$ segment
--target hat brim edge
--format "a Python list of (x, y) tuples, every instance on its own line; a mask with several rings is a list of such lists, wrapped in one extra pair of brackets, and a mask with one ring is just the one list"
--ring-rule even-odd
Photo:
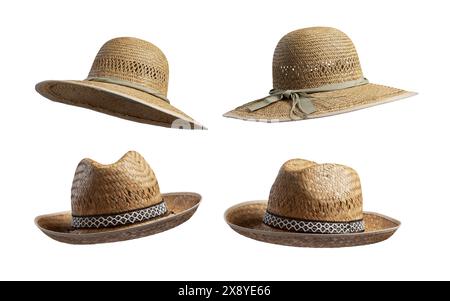
[[(224, 218), (227, 224), (236, 232), (246, 237), (263, 242), (288, 246), (301, 247), (324, 248), (328, 248), (347, 247), (372, 244), (383, 241), (389, 238), (397, 231), (401, 224), (401, 222), (393, 218), (374, 212), (364, 211), (364, 220), (367, 225), (367, 219), (374, 219), (391, 226), (376, 230), (357, 233), (339, 234), (327, 234), (305, 233), (286, 231), (272, 228), (263, 224), (261, 212), (267, 208), (267, 201), (252, 201), (240, 203), (231, 207), (225, 211)], [(245, 211), (255, 215), (252, 220), (258, 219), (257, 229), (254, 227), (242, 226), (242, 223), (238, 224), (230, 221), (237, 209), (241, 209), (247, 206), (252, 207), (259, 206), (259, 216), (255, 209), (248, 209)], [(260, 229), (262, 227), (265, 229)]]
[[(36, 226), (46, 235), (53, 239), (63, 243), (76, 244), (92, 244), (113, 242), (134, 239), (152, 235), (171, 229), (185, 222), (191, 218), (199, 207), (202, 198), (200, 194), (191, 192), (176, 192), (172, 193), (166, 193), (162, 194), (169, 211), (177, 211), (172, 214), (144, 222), (119, 227), (109, 228), (102, 228), (97, 231), (93, 230), (89, 232), (74, 232), (70, 225), (71, 212), (67, 211), (42, 215), (36, 217), (34, 221)], [(175, 208), (177, 206), (183, 206), (181, 210)]]
[[(298, 119), (301, 120), (315, 119), (319, 118), (333, 116), (360, 110), (384, 104), (407, 98), (414, 96), (419, 94), (417, 92), (407, 91), (405, 90), (399, 95), (387, 98), (382, 100), (378, 100), (362, 105), (358, 105), (352, 106), (346, 109), (323, 113), (313, 114), (303, 119)], [(242, 120), (246, 121), (250, 121), (270, 123), (278, 123), (294, 121), (295, 120), (274, 117), (268, 118), (257, 118), (249, 116), (247, 117), (243, 117), (242, 114), (236, 111), (237, 108), (223, 114), (222, 116), (224, 117)]]
[[(116, 117), (136, 122), (170, 128), (173, 128), (172, 123), (161, 122), (147, 118), (141, 118), (116, 112), (112, 110), (86, 104), (79, 101), (71, 101), (61, 96), (54, 95), (49, 88), (51, 84), (56, 84), (60, 83), (74, 85), (88, 89), (94, 89), (103, 92), (112, 94), (121, 97), (125, 101), (133, 102), (139, 105), (156, 110), (173, 117), (190, 123), (192, 129), (200, 129), (207, 130), (207, 128), (195, 120), (188, 116), (183, 116), (172, 110), (163, 108), (153, 103), (147, 102), (139, 98), (112, 90), (94, 84), (88, 85), (84, 80), (48, 80), (37, 83), (35, 86), (35, 90), (40, 94), (46, 98), (53, 101), (92, 110)], [(152, 99), (159, 101), (157, 97), (147, 94), (146, 96)], [(130, 88), (126, 88), (135, 91), (137, 90)], [(177, 108), (170, 104), (170, 106), (177, 109)], [(108, 85), (115, 86), (113, 83)]]

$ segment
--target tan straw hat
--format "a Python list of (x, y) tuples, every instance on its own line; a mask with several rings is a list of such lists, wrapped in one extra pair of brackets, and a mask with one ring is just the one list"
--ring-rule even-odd
[(51, 100), (94, 110), (133, 121), (167, 127), (194, 129), (203, 129), (202, 125), (172, 105), (167, 98), (169, 74), (168, 62), (162, 51), (152, 43), (135, 38), (124, 37), (113, 39), (105, 43), (97, 54), (87, 79), (83, 80), (51, 80), (38, 83), (35, 88), (40, 94)]
[(369, 244), (382, 241), (390, 237), (398, 228), (401, 222), (377, 213), (363, 212), (361, 186), (357, 172), (346, 166), (334, 164), (319, 164), (309, 161), (298, 159), (288, 161), (282, 166), (270, 192), (269, 201), (258, 201), (242, 203), (232, 207), (225, 212), (225, 219), (231, 228), (240, 234), (260, 241), (291, 246), (306, 247), (343, 247)]
[(326, 27), (314, 27), (294, 31), (284, 36), (279, 42), (274, 52), (272, 68), (273, 76), (273, 88), (266, 97), (243, 105), (225, 114), (223, 116), (246, 120), (272, 122), (288, 121), (328, 116), (360, 109), (405, 98), (416, 94), (402, 90), (370, 83), (363, 75), (356, 50), (352, 42), (347, 35), (337, 29)]
[(108, 165), (103, 165), (90, 159), (84, 159), (79, 163), (73, 179), (71, 203), (72, 211), (50, 214), (37, 217), (34, 222), (46, 235), (58, 241), (74, 244), (89, 244), (119, 241), (137, 238), (154, 234), (170, 229), (181, 224), (186, 221), (194, 214), (200, 203), (201, 198), (200, 194), (184, 192), (161, 194), (159, 188), (158, 182), (152, 170), (143, 157), (136, 152), (130, 150), (118, 162)]

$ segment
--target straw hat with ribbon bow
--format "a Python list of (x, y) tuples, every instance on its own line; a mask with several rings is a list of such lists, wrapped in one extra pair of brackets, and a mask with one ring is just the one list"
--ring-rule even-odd
[(48, 236), (58, 241), (74, 244), (88, 244), (110, 242), (133, 239), (158, 233), (175, 227), (185, 222), (194, 214), (200, 203), (201, 198), (200, 194), (185, 192), (161, 194), (155, 174), (142, 156), (136, 152), (130, 151), (114, 164), (104, 165), (89, 159), (83, 159), (79, 164), (75, 173), (72, 185), (71, 211), (40, 216), (35, 219), (36, 226)]
[(124, 37), (110, 40), (102, 46), (95, 59), (87, 79), (83, 80), (50, 80), (38, 83), (35, 88), (41, 95), (54, 101), (82, 107), (133, 121), (167, 127), (190, 129), (205, 129), (202, 125), (172, 105), (167, 96), (169, 73), (168, 62), (163, 52), (156, 46), (146, 41), (135, 38)]
[(342, 32), (336, 29), (327, 27), (314, 27), (294, 31), (284, 36), (279, 42), (274, 53), (272, 69), (273, 75), (273, 88), (266, 97), (243, 105), (225, 114), (223, 116), (247, 120), (273, 122), (298, 120), (328, 116), (360, 109), (397, 100), (416, 94), (395, 88), (370, 83), (363, 75), (358, 56), (352, 41)]
[(225, 212), (225, 220), (232, 229), (247, 237), (266, 242), (291, 246), (306, 247), (344, 247), (371, 244), (385, 240), (394, 234), (400, 225), (399, 221), (377, 213), (363, 212), (363, 201), (360, 181), (356, 171), (346, 166), (335, 164), (322, 164), (300, 159), (292, 159), (283, 164), (271, 189), (268, 201), (257, 201), (242, 203), (232, 207)]

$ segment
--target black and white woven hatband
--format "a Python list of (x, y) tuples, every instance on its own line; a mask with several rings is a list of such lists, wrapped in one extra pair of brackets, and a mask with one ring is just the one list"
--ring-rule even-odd
[(146, 221), (159, 216), (163, 215), (167, 212), (167, 208), (165, 202), (163, 201), (155, 205), (145, 208), (127, 212), (119, 214), (109, 215), (85, 216), (72, 216), (72, 227), (77, 229), (84, 228), (103, 228), (119, 226), (141, 222)]
[(334, 222), (312, 221), (306, 221), (287, 218), (281, 217), (270, 213), (266, 211), (263, 221), (266, 225), (294, 232), (309, 233), (332, 234), (336, 234), (355, 233), (364, 232), (364, 220), (359, 220), (347, 222)]

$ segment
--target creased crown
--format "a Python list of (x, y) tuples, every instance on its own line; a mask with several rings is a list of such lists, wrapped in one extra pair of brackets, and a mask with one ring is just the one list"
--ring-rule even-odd
[(73, 181), (72, 188), (72, 215), (77, 216), (104, 215), (117, 214), (144, 208), (160, 203), (162, 200), (158, 183), (154, 173), (143, 157), (138, 153), (134, 151), (129, 151), (120, 159), (115, 163), (108, 165), (104, 165), (96, 162), (90, 159), (84, 159), (78, 164)]
[(341, 165), (333, 164), (318, 164), (314, 162), (298, 159), (292, 159), (283, 164), (275, 181), (271, 189), (267, 211), (273, 214), (283, 217), (308, 221), (318, 221), (345, 222), (359, 220), (363, 218), (363, 200), (360, 182), (358, 174), (352, 168)]
[(313, 27), (298, 30), (288, 33), (281, 39), (276, 47), (273, 58), (273, 88), (283, 90), (292, 90), (314, 88), (330, 84), (340, 83), (359, 79), (363, 77), (359, 59), (355, 48), (349, 37), (342, 32), (336, 29), (328, 27)]
[(99, 51), (94, 61), (91, 69), (88, 78), (109, 78), (121, 80), (145, 86), (167, 96), (169, 73), (169, 69), (167, 59), (161, 50), (151, 43), (140, 39), (127, 37), (113, 39), (105, 43)]

